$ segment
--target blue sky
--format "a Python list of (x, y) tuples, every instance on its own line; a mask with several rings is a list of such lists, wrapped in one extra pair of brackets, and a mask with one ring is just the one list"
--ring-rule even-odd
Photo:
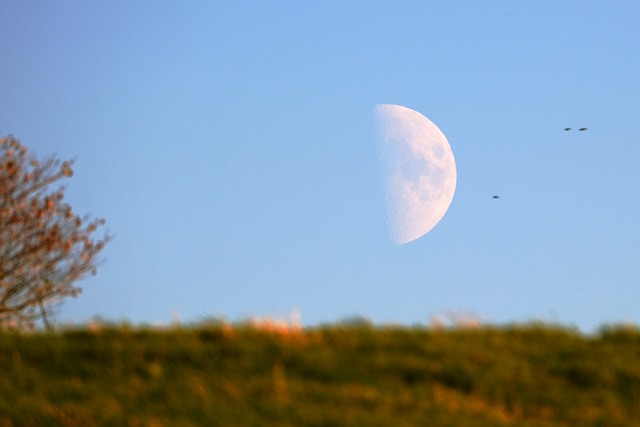
[[(640, 322), (640, 172), (637, 122), (640, 115), (640, 57), (638, 53), (640, 2), (544, 1), (529, 2), (414, 1), (143, 2), (1, 1), (0, 134), (13, 134), (39, 155), (77, 158), (74, 177), (68, 183), (67, 199), (77, 211), (105, 217), (116, 238), (104, 250), (106, 259), (97, 276), (83, 281), (83, 295), (62, 305), (57, 321), (87, 322), (92, 316), (136, 322), (194, 321), (213, 315), (234, 321), (253, 316), (280, 316), (298, 308), (306, 325), (335, 321), (352, 316), (366, 316), (379, 323), (426, 323), (432, 315), (449, 311), (469, 313), (490, 322), (545, 320), (591, 329), (607, 322)], [(457, 160), (457, 191), (447, 214), (431, 232), (410, 244), (394, 247), (388, 235), (374, 124), (374, 107), (381, 103), (399, 104), (420, 112), (434, 122), (447, 137)], [(564, 132), (564, 127), (589, 127), (587, 132)]]

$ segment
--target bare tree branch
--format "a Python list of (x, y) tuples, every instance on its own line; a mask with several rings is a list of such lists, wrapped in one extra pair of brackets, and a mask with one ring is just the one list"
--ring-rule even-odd
[(71, 177), (73, 161), (61, 161), (52, 157), (42, 162), (27, 154), (27, 148), (11, 136), (0, 138), (0, 327), (34, 327), (36, 321), (41, 320), (46, 328), (50, 328), (49, 317), (51, 306), (70, 296), (75, 298), (82, 290), (73, 284), (89, 275), (96, 273), (97, 257), (109, 240), (108, 232), (98, 241), (91, 236), (105, 223), (104, 219), (92, 219), (88, 216), (81, 217), (75, 214), (69, 204), (63, 202), (65, 186), (50, 192), (49, 186), (62, 179)]

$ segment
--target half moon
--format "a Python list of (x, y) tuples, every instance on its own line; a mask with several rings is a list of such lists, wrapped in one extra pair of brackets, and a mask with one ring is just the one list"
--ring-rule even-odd
[(376, 116), (381, 147), (390, 236), (395, 244), (401, 245), (417, 239), (433, 229), (446, 213), (452, 201), (456, 186), (457, 176), (455, 160), (450, 146), (445, 136), (436, 125), (420, 113), (399, 105), (381, 104), (376, 106)]

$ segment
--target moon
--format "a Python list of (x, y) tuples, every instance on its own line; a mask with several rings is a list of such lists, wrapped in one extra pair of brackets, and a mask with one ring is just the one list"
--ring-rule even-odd
[(456, 189), (457, 173), (454, 156), (449, 143), (444, 135), (436, 125), (423, 115), (411, 109), (399, 105), (379, 104), (376, 108), (376, 123), (380, 142), (390, 237), (397, 246), (416, 240), (434, 228), (446, 213), (452, 201)]

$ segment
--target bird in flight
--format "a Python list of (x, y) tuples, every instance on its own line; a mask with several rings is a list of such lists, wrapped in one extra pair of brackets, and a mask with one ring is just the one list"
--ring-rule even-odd
[[(563, 129), (565, 130), (563, 131), (570, 131), (573, 129), (569, 127), (567, 127)], [(589, 128), (584, 127), (583, 128), (579, 128), (579, 131), (585, 131)]]
[(493, 198), (493, 199), (497, 199), (500, 197), (498, 195), (494, 195)]

